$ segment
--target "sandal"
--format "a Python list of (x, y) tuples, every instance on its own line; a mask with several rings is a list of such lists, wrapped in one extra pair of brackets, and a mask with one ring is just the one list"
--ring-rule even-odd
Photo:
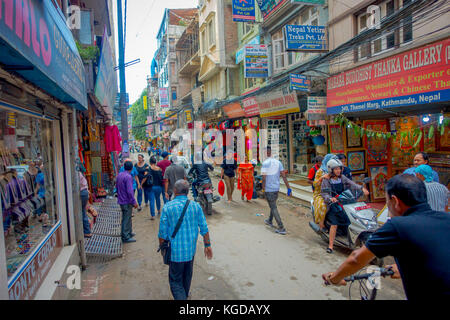
[(329, 248), (327, 248), (326, 252), (330, 254), (333, 252), (333, 249)]
[(87, 238), (91, 238), (93, 236), (92, 232), (91, 234), (85, 234), (84, 237)]

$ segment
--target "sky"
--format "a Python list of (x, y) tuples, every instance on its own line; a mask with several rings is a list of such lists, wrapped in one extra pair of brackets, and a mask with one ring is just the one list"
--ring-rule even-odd
[[(161, 24), (165, 8), (195, 8), (198, 4), (198, 0), (127, 0), (127, 21), (125, 59), (125, 63), (140, 58), (140, 63), (130, 66), (126, 68), (126, 82), (127, 92), (129, 93), (130, 105), (134, 103), (139, 97), (146, 85), (147, 76), (150, 75), (150, 69), (152, 60), (157, 47), (157, 43), (156, 36)], [(117, 43), (117, 0), (112, 0), (115, 19), (116, 56), (118, 60)], [(126, 0), (122, 0), (123, 7)]]

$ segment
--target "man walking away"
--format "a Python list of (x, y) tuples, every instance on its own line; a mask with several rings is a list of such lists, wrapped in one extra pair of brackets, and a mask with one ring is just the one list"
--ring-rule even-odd
[(126, 161), (124, 164), (125, 171), (121, 172), (117, 177), (116, 184), (118, 199), (118, 203), (121, 207), (122, 213), (122, 226), (121, 231), (122, 240), (124, 243), (137, 242), (134, 238), (134, 234), (132, 232), (132, 213), (133, 207), (138, 208), (137, 202), (134, 197), (133, 184), (133, 179), (131, 175), (131, 172), (133, 168), (133, 163), (130, 161)]
[(367, 265), (376, 257), (381, 258), (392, 255), (397, 263), (391, 267), (395, 273), (392, 278), (401, 278), (407, 299), (420, 301), (432, 299), (444, 299), (448, 302), (450, 297), (450, 238), (448, 234), (450, 227), (450, 215), (444, 212), (433, 211), (427, 203), (426, 190), (425, 184), (415, 176), (407, 174), (402, 174), (394, 177), (387, 182), (385, 191), (387, 204), (391, 218), (370, 237), (362, 248), (355, 250), (335, 272), (321, 275), (326, 284), (341, 285), (346, 285), (344, 278), (355, 273)]
[(168, 200), (170, 200), (174, 192), (173, 191), (175, 183), (179, 180), (186, 180), (186, 174), (185, 170), (182, 166), (178, 165), (178, 161), (177, 156), (172, 156), (171, 160), (172, 164), (167, 168), (164, 174), (165, 184), (165, 195)]
[(448, 211), (448, 201), (450, 193), (446, 186), (434, 181), (433, 170), (429, 165), (420, 165), (415, 168), (415, 173), (418, 178), (424, 182), (427, 191), (427, 195), (428, 203), (433, 211), (441, 211), (445, 212)]
[(263, 163), (261, 172), (263, 176), (263, 180), (262, 184), (265, 191), (265, 195), (269, 205), (270, 209), (270, 215), (268, 219), (264, 221), (268, 226), (274, 227), (272, 223), (273, 217), (277, 222), (278, 228), (275, 232), (282, 235), (286, 235), (286, 231), (284, 227), (279, 213), (277, 208), (277, 204), (278, 195), (280, 187), (280, 175), (281, 175), (288, 190), (287, 195), (291, 197), (292, 191), (289, 184), (282, 164), (279, 160), (272, 158), (271, 153), (271, 147), (267, 147), (267, 153), (268, 157)]
[(178, 180), (174, 185), (174, 189), (175, 199), (164, 206), (162, 212), (158, 237), (159, 237), (160, 246), (166, 240), (170, 240), (171, 250), (171, 260), (169, 266), (169, 282), (172, 294), (175, 300), (186, 300), (189, 294), (193, 272), (194, 257), (196, 250), (197, 240), (199, 231), (203, 237), (205, 256), (211, 260), (213, 255), (206, 220), (200, 205), (196, 202), (190, 202), (187, 208), (180, 227), (174, 238), (171, 237), (186, 204), (189, 190), (189, 183), (184, 180)]

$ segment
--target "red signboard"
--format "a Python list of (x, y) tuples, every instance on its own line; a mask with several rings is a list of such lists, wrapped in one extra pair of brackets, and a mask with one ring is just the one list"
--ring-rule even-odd
[(450, 54), (450, 38), (441, 41), (364, 65), (329, 78), (327, 82), (327, 114), (337, 114), (343, 112), (353, 112), (412, 105), (450, 101), (450, 70), (449, 66)]
[(45, 278), (62, 247), (62, 236), (61, 225), (59, 221), (59, 225), (55, 228), (32, 254), (30, 260), (24, 264), (23, 268), (12, 281), (8, 286), (9, 288), (9, 296), (10, 300), (30, 300), (34, 298), (40, 285)]
[(244, 111), (241, 107), (240, 103), (236, 102), (237, 103), (232, 103), (225, 106), (223, 106), (223, 108), (228, 117), (231, 119), (243, 117), (245, 116), (245, 112)]
[(259, 115), (260, 111), (259, 110), (258, 103), (255, 97), (249, 97), (251, 98), (244, 99), (242, 102), (243, 108), (245, 112), (245, 116), (248, 117), (253, 117)]

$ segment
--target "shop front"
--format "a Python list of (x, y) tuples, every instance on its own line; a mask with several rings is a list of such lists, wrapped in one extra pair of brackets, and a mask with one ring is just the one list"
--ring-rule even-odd
[(447, 57), (450, 46), (450, 39), (446, 39), (431, 44), (401, 53), (339, 74), (328, 79), (327, 106), (327, 114), (334, 116), (336, 123), (329, 125), (331, 153), (344, 153), (355, 180), (360, 181), (364, 177), (371, 177), (371, 200), (375, 202), (384, 202), (384, 191), (385, 182), (394, 175), (401, 173), (406, 169), (413, 166), (413, 158), (420, 150), (430, 155), (430, 164), (439, 175), (440, 183), (450, 187), (450, 141), (449, 137), (450, 85), (449, 79), (450, 73)]
[[(18, 300), (40, 298), (50, 299), (57, 286), (47, 276), (51, 269), (54, 279), (62, 278), (66, 265), (70, 262), (77, 264), (79, 257), (75, 242), (75, 229), (72, 191), (72, 173), (75, 169), (69, 152), (75, 142), (71, 134), (76, 129), (72, 124), (74, 109), (84, 110), (88, 107), (83, 65), (70, 31), (51, 1), (37, 1), (31, 0), (28, 13), (28, 6), (11, 6), (4, 10), (0, 19), (0, 191), (3, 233), (4, 237), (0, 237), (0, 268), (0, 298)], [(22, 34), (22, 25), (18, 19), (30, 27)], [(55, 265), (64, 267), (59, 269)]]

